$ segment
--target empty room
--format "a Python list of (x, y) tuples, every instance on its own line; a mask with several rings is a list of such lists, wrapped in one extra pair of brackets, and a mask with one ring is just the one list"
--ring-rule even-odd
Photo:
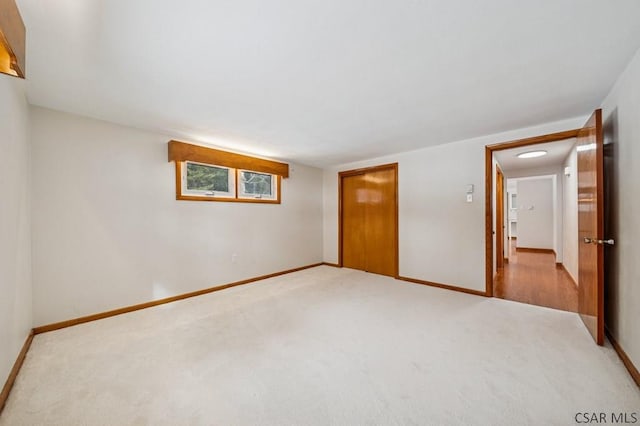
[(336, 1), (0, 0), (0, 281), (0, 426), (61, 425), (506, 425), (640, 424), (640, 254), (632, 244), (640, 238), (640, 61), (640, 2), (634, 0), (478, 1)]

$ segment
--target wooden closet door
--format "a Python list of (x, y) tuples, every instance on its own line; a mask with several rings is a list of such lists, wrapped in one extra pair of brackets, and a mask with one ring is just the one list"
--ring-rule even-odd
[(395, 169), (388, 168), (371, 172), (365, 175), (367, 199), (365, 214), (365, 251), (366, 271), (389, 276), (396, 276), (396, 234), (396, 222), (395, 218), (396, 208), (396, 196)]
[(365, 255), (365, 211), (367, 200), (365, 176), (364, 174), (355, 175), (342, 177), (342, 265), (348, 268), (366, 270)]
[(397, 164), (345, 172), (340, 173), (341, 196), (341, 266), (389, 276), (395, 277), (398, 271), (397, 258)]

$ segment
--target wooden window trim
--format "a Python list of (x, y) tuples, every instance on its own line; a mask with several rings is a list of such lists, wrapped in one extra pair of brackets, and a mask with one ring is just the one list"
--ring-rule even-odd
[[(289, 178), (289, 165), (285, 163), (244, 155), (179, 141), (171, 140), (168, 144), (168, 162), (175, 161), (176, 200), (201, 201), (228, 202), (257, 203), (262, 204), (281, 204), (281, 190), (282, 178)], [(189, 161), (234, 169), (235, 193), (233, 197), (214, 197), (191, 195), (184, 195), (182, 189), (182, 184), (183, 165), (185, 161)], [(273, 175), (276, 179), (276, 199), (244, 198), (239, 198), (239, 169)]]
[(289, 165), (285, 163), (239, 154), (173, 140), (168, 143), (168, 160), (177, 162), (191, 161), (232, 168), (235, 169), (240, 169), (277, 175), (285, 178), (289, 178)]
[(15, 0), (0, 0), (0, 72), (9, 75), (21, 78), (25, 78), (25, 63), (26, 31), (25, 26), (17, 6)]
[(182, 192), (182, 181), (183, 161), (175, 161), (175, 168), (176, 192), (176, 200), (195, 201), (222, 202), (236, 202), (247, 203), (270, 204), (281, 204), (281, 184), (282, 180), (280, 175), (274, 175), (277, 180), (276, 185), (277, 195), (276, 199), (262, 199), (238, 198), (238, 169), (235, 169), (235, 177), (236, 181), (235, 190), (235, 197), (216, 197), (204, 196), (184, 195)]

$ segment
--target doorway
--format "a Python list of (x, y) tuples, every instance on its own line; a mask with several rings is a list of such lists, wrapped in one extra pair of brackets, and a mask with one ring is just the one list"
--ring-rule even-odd
[[(589, 118), (582, 128), (494, 145), (485, 146), (486, 192), (485, 198), (486, 214), (485, 230), (486, 240), (486, 296), (496, 296), (495, 285), (499, 272), (494, 261), (496, 255), (494, 238), (495, 234), (494, 222), (496, 205), (493, 185), (497, 166), (496, 153), (506, 150), (518, 148), (529, 148), (533, 145), (558, 142), (567, 139), (575, 139), (570, 153), (575, 154), (574, 168), (565, 167), (564, 174), (568, 176), (574, 175), (577, 180), (576, 184), (574, 209), (577, 214), (577, 238), (571, 238), (572, 245), (577, 245), (577, 276), (578, 304), (577, 311), (585, 326), (599, 346), (604, 343), (604, 247), (615, 245), (614, 238), (604, 236), (604, 200), (605, 196), (604, 177), (604, 151), (602, 123), (602, 111), (598, 108)], [(522, 152), (518, 158), (533, 158), (547, 155), (539, 150), (535, 152)], [(531, 205), (526, 210), (535, 210), (535, 206)]]
[(375, 167), (339, 172), (339, 265), (345, 267), (393, 277), (398, 277), (398, 164), (394, 163)]
[[(490, 153), (488, 175), (495, 184), (491, 189), (494, 198), (487, 206), (493, 210), (489, 217), (492, 250), (487, 256), (495, 256), (495, 262), (489, 263), (487, 293), (495, 297), (574, 312), (578, 311), (577, 262), (578, 241), (575, 232), (564, 232), (569, 221), (572, 226), (577, 226), (577, 201), (574, 197), (568, 222), (564, 222), (566, 208), (564, 191), (569, 189), (570, 177), (564, 175), (571, 155), (575, 156), (578, 129), (545, 136), (491, 146), (486, 149)], [(535, 151), (543, 153), (539, 158), (528, 155)], [(574, 169), (571, 178), (575, 181), (576, 173)]]

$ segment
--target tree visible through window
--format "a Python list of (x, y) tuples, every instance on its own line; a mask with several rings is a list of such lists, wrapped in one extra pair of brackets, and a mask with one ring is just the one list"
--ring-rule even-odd
[(250, 196), (272, 196), (273, 194), (272, 175), (268, 174), (246, 171), (241, 171), (241, 176), (243, 195)]
[(187, 161), (186, 186), (187, 191), (198, 191), (229, 192), (229, 169), (188, 162)]

